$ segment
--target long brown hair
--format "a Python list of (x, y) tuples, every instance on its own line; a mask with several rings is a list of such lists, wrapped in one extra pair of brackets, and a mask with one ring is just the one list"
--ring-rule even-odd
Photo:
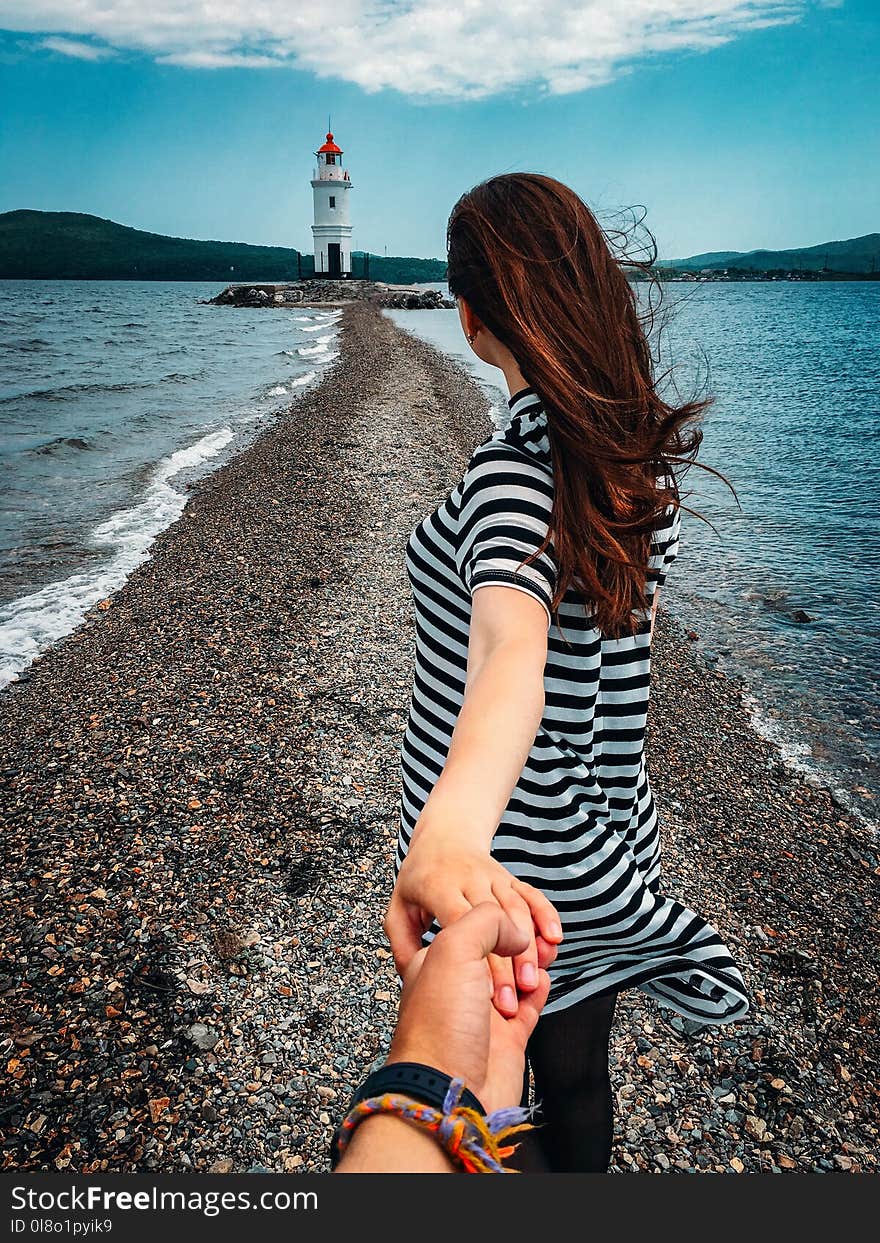
[[(594, 624), (610, 638), (633, 633), (640, 626), (635, 611), (647, 609), (646, 579), (652, 534), (671, 505), (680, 506), (679, 485), (672, 468), (693, 463), (703, 435), (696, 424), (711, 399), (669, 404), (658, 393), (648, 331), (624, 266), (592, 212), (574, 191), (550, 177), (518, 172), (490, 178), (463, 195), (450, 214), (447, 235), (449, 290), (466, 300), (479, 320), (510, 350), (527, 382), (536, 390), (545, 408), (554, 469), (554, 494), (551, 527), (542, 550), (552, 541), (559, 572), (552, 609), (572, 584), (593, 607)], [(657, 249), (647, 261), (632, 265), (649, 269)]]

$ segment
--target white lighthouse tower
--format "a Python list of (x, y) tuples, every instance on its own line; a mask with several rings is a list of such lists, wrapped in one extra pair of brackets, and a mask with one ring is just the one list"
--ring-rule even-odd
[(351, 250), (352, 229), (349, 201), (351, 183), (348, 172), (342, 166), (342, 150), (334, 141), (334, 133), (328, 132), (324, 143), (316, 153), (317, 164), (311, 184), (314, 198), (314, 222), (312, 226), (316, 276), (340, 277), (352, 272)]

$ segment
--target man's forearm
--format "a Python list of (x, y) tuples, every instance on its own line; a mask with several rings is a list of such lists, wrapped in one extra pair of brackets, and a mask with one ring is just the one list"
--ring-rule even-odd
[(543, 716), (544, 706), (543, 675), (529, 669), (522, 642), (499, 643), (472, 677), (457, 720), (444, 769), (425, 804), (416, 829), (416, 835), (439, 823), (446, 833), (459, 825), (471, 843), (476, 839), (488, 848), (532, 747)]
[(455, 1168), (436, 1139), (416, 1126), (390, 1114), (377, 1114), (362, 1121), (357, 1127), (337, 1168), (337, 1173), (455, 1173)]

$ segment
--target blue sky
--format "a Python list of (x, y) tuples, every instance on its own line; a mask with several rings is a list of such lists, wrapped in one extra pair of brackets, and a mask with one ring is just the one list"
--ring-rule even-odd
[(310, 19), (287, 0), (266, 0), (259, 29), (250, 26), (240, 0), (220, 0), (210, 23), (193, 0), (155, 0), (147, 17), (127, 0), (0, 0), (0, 211), (21, 207), (89, 212), (158, 233), (310, 247), (312, 153), (322, 140), (328, 112), (351, 174), (355, 245), (382, 254), (443, 255), (447, 212), (463, 189), (495, 172), (541, 170), (571, 184), (600, 214), (634, 203), (644, 204), (664, 257), (709, 250), (806, 245), (880, 230), (880, 93), (877, 89), (879, 0), (626, 0), (579, 0), (573, 12), (558, 0), (472, 0), (466, 21), (443, 0), (338, 0)]

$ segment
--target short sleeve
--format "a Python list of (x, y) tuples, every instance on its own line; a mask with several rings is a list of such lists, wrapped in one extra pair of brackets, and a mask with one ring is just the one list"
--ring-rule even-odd
[(658, 588), (665, 584), (668, 572), (679, 551), (681, 520), (681, 512), (679, 506), (667, 509), (665, 522), (655, 529), (652, 541), (652, 554), (650, 560), (649, 580)]
[(463, 482), (456, 557), (458, 572), (469, 595), (486, 585), (501, 585), (521, 590), (537, 598), (546, 611), (549, 625), (551, 621), (551, 605), (558, 574), (552, 542), (529, 563), (522, 565), (523, 560), (539, 549), (548, 533), (552, 512), (553, 490), (552, 474), (538, 464), (507, 452), (485, 455), (473, 460)]

